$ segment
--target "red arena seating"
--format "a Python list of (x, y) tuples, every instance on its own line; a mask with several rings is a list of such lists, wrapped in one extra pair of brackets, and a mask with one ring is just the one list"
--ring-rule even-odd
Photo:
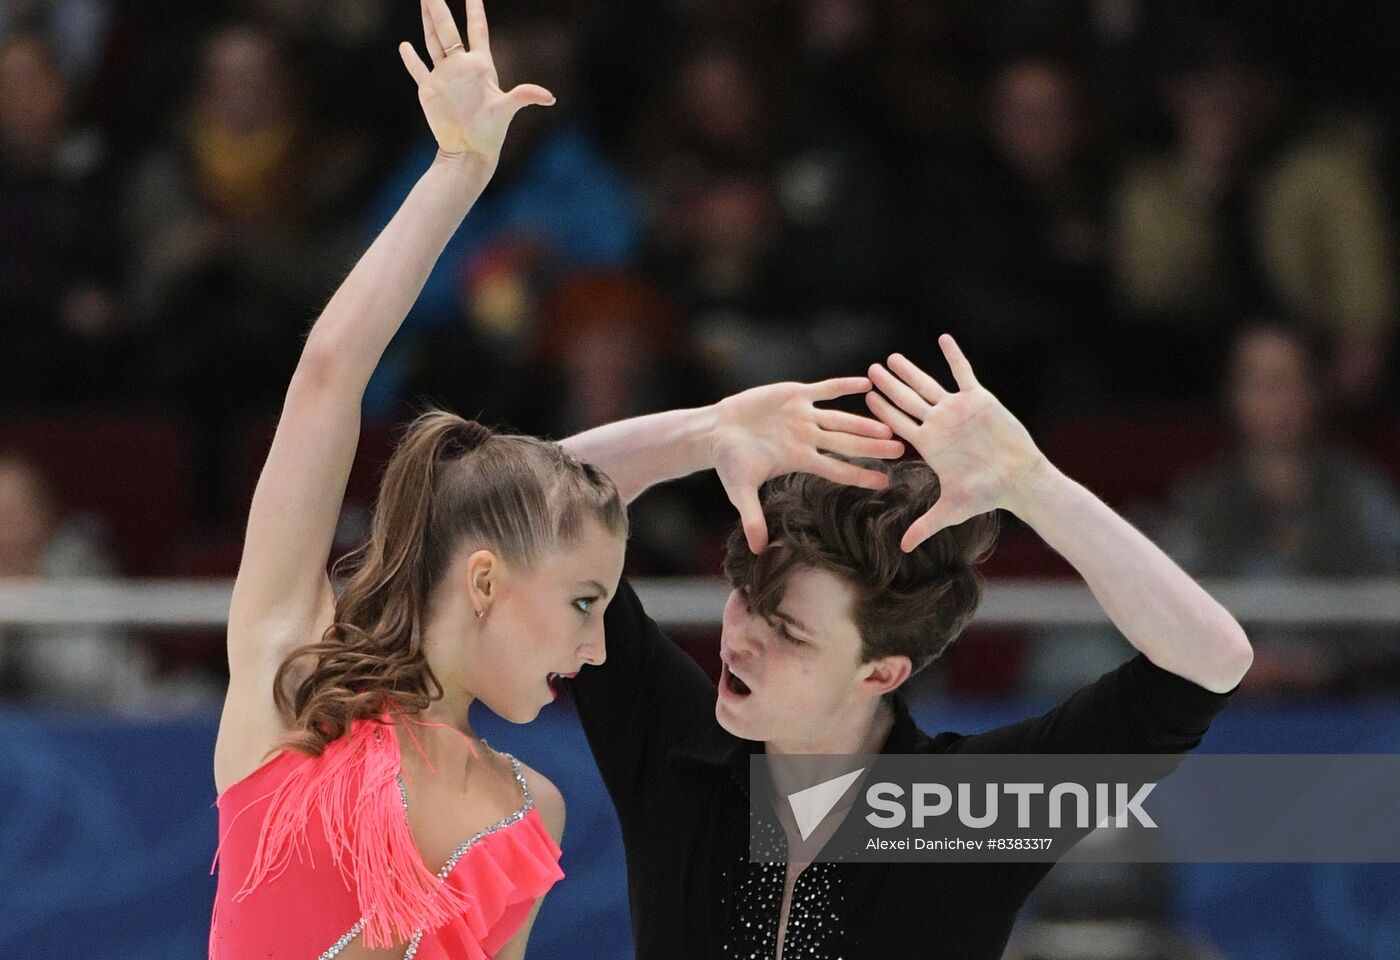
[(1042, 449), (1062, 471), (1082, 483), (1115, 509), (1124, 510), (1145, 503), (1163, 504), (1177, 482), (1210, 462), (1222, 452), (1229, 432), (1222, 420), (1211, 416), (1150, 414), (1083, 416), (1062, 421), (1047, 430)]
[[(395, 447), (397, 436), (395, 424), (366, 424), (362, 429), (345, 494), (345, 504), (372, 507), (383, 471)], [(270, 420), (249, 430), (242, 445), (242, 482), (237, 492), (239, 498), (235, 505), (234, 515), (245, 517), (274, 436), (276, 420)]]
[(1391, 420), (1368, 427), (1357, 432), (1356, 439), (1360, 452), (1379, 468), (1385, 471), (1396, 486), (1400, 488), (1400, 421)]
[(0, 449), (13, 449), (33, 460), (53, 484), (62, 510), (91, 513), (102, 520), (122, 573), (134, 576), (162, 574), (173, 545), (192, 521), (193, 503), (188, 486), (188, 451), (178, 428), (159, 418), (139, 415), (53, 414), (6, 418), (0, 422)]

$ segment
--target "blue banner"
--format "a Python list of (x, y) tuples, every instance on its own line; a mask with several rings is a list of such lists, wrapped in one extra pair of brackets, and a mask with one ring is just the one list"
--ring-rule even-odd
[[(216, 716), (141, 721), (111, 716), (2, 709), (0, 713), (0, 956), (7, 958), (84, 958), (88, 960), (197, 960), (205, 956), (214, 882), (209, 873), (217, 836), (211, 764)], [(1282, 956), (1312, 960), (1391, 960), (1400, 955), (1400, 865), (1206, 864), (1173, 867), (1177, 885), (1172, 909), (1182, 925), (1236, 960), (1270, 960)], [(624, 866), (618, 827), (575, 717), (566, 705), (554, 705), (529, 726), (511, 726), (481, 709), (473, 717), (476, 730), (497, 748), (513, 752), (555, 781), (568, 801), (568, 826), (563, 847), (566, 879), (550, 893), (537, 922), (529, 954), (536, 960), (627, 960), (631, 955)], [(1222, 753), (1400, 753), (1400, 704), (1280, 708), (1238, 704), (1218, 718), (1202, 749)], [(926, 730), (975, 731), (1035, 713), (1045, 704), (1011, 701), (988, 705), (937, 701), (916, 704), (915, 716)]]

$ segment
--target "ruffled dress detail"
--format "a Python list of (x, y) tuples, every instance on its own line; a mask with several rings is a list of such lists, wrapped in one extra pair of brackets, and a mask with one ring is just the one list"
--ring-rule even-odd
[(520, 809), (467, 839), (436, 874), (425, 865), (409, 827), (398, 740), (386, 716), (380, 720), (359, 720), (316, 759), (287, 749), (219, 796), (220, 842), (215, 861), (220, 874), (210, 938), (210, 960), (330, 960), (359, 935), (370, 949), (406, 943), (405, 957), (421, 960), (487, 960), (521, 928), (536, 900), (561, 878), (560, 850), (543, 823), (515, 759), (511, 758), (524, 799)]

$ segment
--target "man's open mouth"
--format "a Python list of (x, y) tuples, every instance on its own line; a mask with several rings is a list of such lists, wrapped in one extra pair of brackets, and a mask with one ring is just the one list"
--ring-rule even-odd
[(730, 692), (737, 696), (747, 696), (752, 692), (751, 688), (741, 679), (729, 669), (728, 665), (724, 663), (722, 673), (721, 682), (727, 689)]

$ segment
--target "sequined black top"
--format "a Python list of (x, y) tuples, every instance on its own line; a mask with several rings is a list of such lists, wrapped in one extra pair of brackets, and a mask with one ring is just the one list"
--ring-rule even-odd
[[(784, 956), (802, 958), (833, 958), (841, 956), (841, 945), (845, 937), (845, 914), (842, 887), (843, 872), (838, 865), (826, 862), (813, 862), (801, 871), (794, 884), (784, 938)], [(721, 956), (728, 960), (770, 958), (776, 955), (782, 898), (786, 879), (786, 865), (781, 863), (750, 863), (747, 856), (738, 864), (728, 933), (721, 944)], [(761, 822), (770, 834), (765, 838), (761, 827), (759, 841), (781, 846), (782, 838), (777, 827), (770, 822)]]
[[(617, 811), (625, 845), (636, 960), (765, 960), (774, 954), (785, 868), (749, 863), (748, 757), (763, 745), (733, 737), (714, 721), (716, 687), (694, 660), (662, 634), (625, 581), (605, 615), (608, 659), (568, 682), (594, 756)], [(1051, 863), (813, 863), (798, 876), (784, 946), (787, 960), (888, 960), (892, 957), (955, 957), (959, 960), (999, 960), (1021, 905)], [(1231, 694), (1215, 694), (1136, 655), (1042, 715), (979, 734), (941, 733), (931, 738), (917, 728), (901, 695), (894, 696), (895, 720), (882, 753), (1183, 753), (1195, 747)]]

